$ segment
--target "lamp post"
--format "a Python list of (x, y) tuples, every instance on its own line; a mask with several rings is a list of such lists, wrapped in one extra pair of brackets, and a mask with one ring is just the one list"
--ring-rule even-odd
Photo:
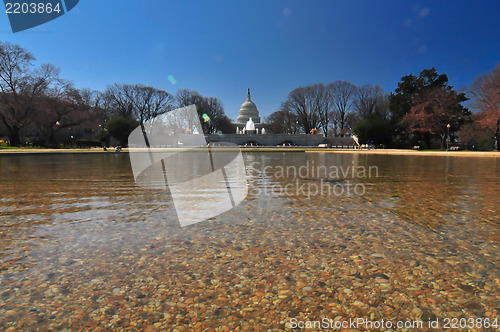
[(57, 120), (55, 123), (55, 131), (52, 132), (51, 135), (49, 144), (54, 145), (58, 148), (59, 148), (59, 146), (57, 140), (57, 132), (59, 131), (61, 123)]
[(500, 142), (500, 118), (497, 122), (496, 126), (495, 141), (495, 151), (500, 151), (499, 140)]
[(450, 150), (449, 149), (450, 135), (449, 133), (450, 125), (451, 124), (447, 124), (447, 146), (446, 151)]

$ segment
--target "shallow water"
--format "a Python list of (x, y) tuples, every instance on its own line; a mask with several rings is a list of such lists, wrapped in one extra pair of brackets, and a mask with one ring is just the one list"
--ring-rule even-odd
[(396, 156), (290, 152), (252, 153), (244, 153), (249, 191), (246, 200), (233, 209), (208, 221), (182, 228), (178, 224), (170, 192), (144, 189), (135, 184), (127, 154), (67, 154), (0, 156), (0, 329), (23, 330), (166, 330), (177, 328), (182, 331), (231, 330), (286, 330), (298, 321), (319, 321), (332, 318), (331, 324), (363, 317), (372, 322), (422, 322), (425, 331), (430, 321), (438, 321), (438, 330), (443, 330), (446, 319), (475, 318), (474, 325), (468, 330), (480, 330), (477, 318), (494, 323), (500, 308), (499, 238), (500, 230), (500, 162), (499, 158)]

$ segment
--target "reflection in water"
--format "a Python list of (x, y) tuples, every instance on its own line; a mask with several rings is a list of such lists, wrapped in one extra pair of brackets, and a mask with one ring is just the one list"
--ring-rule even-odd
[[(283, 329), (290, 318), (306, 320), (365, 317), (374, 320), (424, 320), (448, 317), (497, 318), (499, 304), (499, 196), (500, 162), (495, 158), (466, 158), (275, 152), (276, 153), (245, 153), (250, 196), (234, 209), (202, 223), (180, 229), (169, 191), (143, 189), (135, 186), (127, 154), (83, 154), (0, 156), (0, 326), (2, 330), (94, 329), (99, 330), (163, 330), (183, 326), (189, 331), (241, 327), (250, 330), (273, 328)], [(349, 171), (340, 176), (297, 172), (303, 166), (324, 166), (342, 169), (377, 166), (378, 176), (354, 176)], [(315, 188), (344, 188), (348, 185), (364, 185), (364, 193), (314, 192)], [(277, 173), (280, 167), (296, 167), (297, 173)]]

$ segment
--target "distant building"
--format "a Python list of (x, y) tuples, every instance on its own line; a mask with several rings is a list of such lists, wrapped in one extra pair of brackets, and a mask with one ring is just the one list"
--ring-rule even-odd
[(259, 111), (256, 105), (251, 99), (250, 89), (248, 88), (247, 99), (242, 105), (239, 111), (236, 123), (236, 134), (245, 134), (249, 135), (258, 134), (265, 134), (264, 124), (261, 124), (261, 120), (260, 116)]
[(250, 89), (248, 89), (247, 98), (247, 99), (242, 105), (239, 111), (239, 114), (237, 118), (236, 124), (241, 126), (245, 126), (249, 120), (251, 118), (254, 123), (256, 124), (260, 124), (261, 120), (258, 109), (256, 105), (251, 99)]
[(274, 134), (266, 131), (266, 124), (261, 123), (261, 118), (257, 106), (251, 99), (250, 89), (248, 89), (247, 98), (241, 107), (235, 124), (236, 128), (235, 134), (227, 134), (221, 135), (217, 134), (205, 135), (206, 142), (215, 145), (225, 142), (236, 144), (242, 146), (253, 146), (257, 145), (264, 146), (317, 146), (321, 144), (330, 146), (347, 147), (352, 146), (353, 143), (351, 138), (326, 138), (319, 134), (312, 135), (310, 134)]

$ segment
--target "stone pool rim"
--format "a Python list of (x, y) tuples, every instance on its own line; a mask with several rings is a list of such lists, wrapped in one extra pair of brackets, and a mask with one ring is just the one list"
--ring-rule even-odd
[[(500, 152), (496, 151), (424, 151), (397, 149), (379, 149), (369, 150), (337, 149), (310, 147), (283, 148), (279, 147), (240, 147), (241, 151), (248, 152), (295, 152), (318, 153), (333, 153), (352, 154), (375, 155), (400, 155), (404, 156), (408, 155), (417, 156), (439, 156), (468, 157), (489, 157), (500, 158)], [(116, 154), (117, 152), (111, 150), (106, 152), (101, 148), (95, 148), (91, 149), (0, 149), (0, 155), (13, 155), (46, 154), (68, 154), (111, 153)], [(121, 153), (128, 153), (128, 149), (124, 148)]]

